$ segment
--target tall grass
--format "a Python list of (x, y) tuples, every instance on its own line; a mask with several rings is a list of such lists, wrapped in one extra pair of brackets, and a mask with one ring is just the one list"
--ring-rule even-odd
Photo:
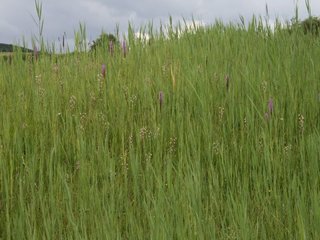
[[(178, 36), (177, 29), (172, 29), (167, 39), (162, 32), (153, 32), (150, 42), (146, 43), (133, 38), (132, 32), (128, 34), (128, 51), (125, 58), (119, 46), (112, 57), (106, 50), (89, 53), (79, 52), (62, 56), (41, 54), (37, 60), (22, 60), (22, 53), (15, 53), (10, 64), (3, 60), (0, 64), (0, 239), (320, 239), (320, 165), (319, 106), (320, 54), (319, 39), (299, 32), (290, 33), (277, 26), (274, 32), (259, 27), (262, 23), (254, 19), (247, 29), (242, 26), (217, 24)], [(273, 102), (272, 111), (268, 105), (270, 98)], [(105, 63), (105, 77), (101, 71)]]

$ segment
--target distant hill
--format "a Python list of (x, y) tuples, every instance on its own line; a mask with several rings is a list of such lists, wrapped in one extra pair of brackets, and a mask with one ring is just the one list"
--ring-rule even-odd
[(0, 52), (6, 52), (4, 53), (13, 52), (14, 48), (17, 48), (15, 49), (19, 48), (23, 51), (21, 52), (31, 52), (33, 51), (27, 48), (17, 46), (10, 44), (8, 44), (0, 43)]

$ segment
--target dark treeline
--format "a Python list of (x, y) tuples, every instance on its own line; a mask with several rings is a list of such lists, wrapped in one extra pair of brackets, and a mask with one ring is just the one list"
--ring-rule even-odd
[(16, 50), (22, 50), (20, 51), (28, 53), (32, 52), (32, 50), (24, 47), (17, 46), (10, 44), (8, 44), (0, 43), (0, 52), (7, 52), (5, 53), (14, 52)]

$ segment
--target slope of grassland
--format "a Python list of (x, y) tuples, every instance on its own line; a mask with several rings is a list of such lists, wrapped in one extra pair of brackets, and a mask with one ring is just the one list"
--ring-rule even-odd
[(13, 45), (9, 44), (0, 43), (0, 52), (13, 52)]
[(12, 44), (8, 44), (0, 43), (0, 53), (10, 53), (14, 51), (19, 49), (20, 50), (23, 52), (32, 52), (32, 50), (22, 47), (13, 45)]
[[(125, 56), (116, 46), (113, 55), (106, 51), (98, 51), (94, 54), (77, 53), (63, 57), (41, 57), (36, 61), (23, 61), (18, 52), (10, 64), (0, 61), (0, 239), (320, 239), (320, 164), (319, 108), (320, 48), (318, 39), (298, 32), (288, 33), (277, 28), (274, 33), (262, 30), (252, 23), (248, 30), (240, 27), (216, 25), (177, 37), (174, 30), (168, 39), (155, 33), (149, 45), (129, 38), (129, 50)], [(106, 65), (106, 74), (101, 73), (102, 64)]]

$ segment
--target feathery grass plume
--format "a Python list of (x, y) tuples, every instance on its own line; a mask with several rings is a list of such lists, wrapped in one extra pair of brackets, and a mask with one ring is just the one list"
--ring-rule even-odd
[(103, 64), (102, 63), (101, 74), (103, 77), (104, 79), (106, 75), (106, 66), (107, 65)]
[(159, 93), (159, 101), (160, 109), (162, 109), (162, 107), (164, 99), (164, 94), (161, 90)]
[(229, 90), (230, 80), (230, 79), (229, 75), (226, 75), (225, 78), (226, 85), (226, 89)]
[(126, 40), (123, 40), (122, 45), (122, 49), (124, 57), (128, 56), (127, 55), (127, 45)]

